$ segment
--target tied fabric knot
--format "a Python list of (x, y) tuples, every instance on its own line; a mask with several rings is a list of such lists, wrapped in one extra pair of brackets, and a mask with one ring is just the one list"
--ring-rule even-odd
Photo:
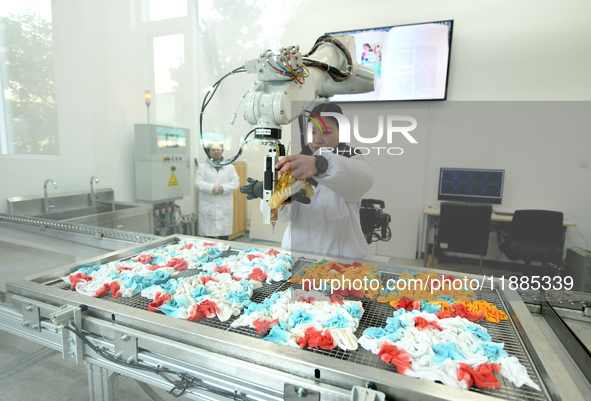
[(390, 302), (390, 305), (394, 307), (394, 308), (398, 310), (403, 309), (409, 311), (416, 310), (420, 310), (421, 305), (420, 301), (416, 301), (408, 297), (404, 296), (399, 300), (401, 301), (394, 301)]
[(254, 267), (252, 271), (249, 276), (250, 279), (256, 281), (262, 281), (266, 279), (268, 275), (259, 268), (261, 267)]
[(215, 302), (210, 300), (205, 300), (200, 303), (193, 305), (190, 310), (188, 320), (191, 321), (195, 321), (199, 320), (204, 317), (209, 318), (216, 316), (216, 314), (220, 312), (219, 308)]
[(461, 302), (459, 303), (465, 305), (470, 312), (479, 314), (484, 313), (484, 317), (487, 321), (495, 323), (499, 323), (500, 320), (504, 320), (508, 319), (507, 315), (501, 311), (495, 306), (483, 300), (478, 301), (468, 302)]
[(76, 285), (80, 282), (85, 282), (92, 281), (93, 279), (94, 278), (83, 273), (77, 273), (69, 276), (69, 280), (71, 284), (71, 290), (75, 290), (76, 289)]
[(173, 267), (175, 270), (180, 271), (185, 270), (187, 267), (187, 263), (181, 258), (173, 258), (163, 267)]
[(112, 281), (110, 285), (111, 293), (113, 297), (114, 298), (118, 298), (122, 296), (122, 292), (120, 290), (120, 286), (116, 281)]
[(256, 258), (260, 258), (262, 259), (264, 258), (263, 255), (259, 254), (256, 255), (252, 254), (247, 254), (246, 256), (249, 260), (250, 261), (251, 261)]
[(459, 317), (465, 318), (471, 322), (475, 323), (481, 321), (486, 317), (485, 312), (481, 310), (476, 313), (471, 312), (464, 303), (456, 303), (452, 304), (448, 304), (451, 310), (443, 310), (444, 308), (442, 306), (442, 310), (434, 314), (440, 319), (443, 319)]
[(342, 295), (338, 294), (332, 294), (331, 296), (331, 300), (330, 302), (335, 304), (344, 305), (344, 301), (343, 303), (344, 298)]
[(501, 368), (497, 363), (483, 364), (474, 369), (468, 365), (463, 363), (459, 363), (458, 377), (458, 381), (466, 383), (468, 389), (474, 384), (479, 388), (492, 389), (500, 388), (501, 386), (498, 380), (495, 376), (493, 372), (500, 372)]
[(218, 282), (218, 280), (216, 280), (211, 276), (201, 276), (198, 278), (202, 281), (203, 285), (205, 285), (210, 281)]
[(452, 318), (456, 317), (454, 313), (450, 311), (441, 311), (434, 314), (441, 320), (444, 319)]
[(267, 320), (260, 318), (255, 320), (252, 323), (255, 328), (256, 328), (257, 334), (261, 337), (265, 336), (273, 327), (279, 324), (279, 320), (277, 318), (273, 320)]
[(315, 330), (313, 327), (308, 327), (305, 331), (305, 336), (297, 339), (298, 344), (302, 348), (308, 347), (312, 348), (333, 349), (337, 347), (337, 343), (333, 337), (328, 329), (325, 329), (324, 332)]
[(465, 318), (471, 322), (477, 322), (483, 320), (485, 316), (485, 314), (483, 311), (479, 311), (478, 314), (470, 312), (466, 306), (467, 305), (465, 305), (461, 303), (457, 303), (452, 305), (455, 311), (456, 315)]
[(423, 317), (418, 316), (414, 318), (415, 326), (417, 328), (422, 331), (430, 327), (432, 327), (438, 330), (439, 331), (443, 331), (443, 330), (439, 325), (438, 323), (434, 321), (430, 322), (423, 318)]
[(148, 309), (148, 311), (155, 312), (159, 310), (161, 306), (165, 303), (170, 302), (171, 298), (170, 294), (158, 292), (156, 294), (153, 302), (149, 304)]
[(152, 255), (147, 255), (143, 254), (139, 256), (138, 255), (137, 261), (143, 264), (149, 264), (153, 257)]
[(95, 293), (93, 296), (96, 297), (102, 297), (108, 294), (110, 289), (110, 285), (108, 283), (104, 283)]
[(231, 268), (226, 265), (222, 265), (224, 266), (218, 266), (214, 267), (213, 272), (218, 273), (227, 273), (231, 274), (232, 273)]
[(377, 356), (383, 361), (388, 364), (394, 364), (397, 368), (398, 373), (404, 374), (408, 371), (412, 371), (411, 361), (411, 357), (403, 350), (399, 350), (397, 346), (384, 343), (383, 344)]
[(109, 291), (112, 293), (113, 298), (117, 298), (122, 296), (122, 293), (118, 290), (120, 290), (120, 285), (115, 281), (113, 281), (109, 283), (104, 283), (93, 295), (93, 297), (97, 297), (99, 298), (108, 295)]

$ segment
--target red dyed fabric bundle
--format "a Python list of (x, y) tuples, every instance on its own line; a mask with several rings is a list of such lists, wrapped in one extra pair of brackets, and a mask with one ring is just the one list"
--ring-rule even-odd
[(384, 343), (381, 348), (378, 354), (379, 358), (383, 361), (388, 364), (394, 364), (397, 368), (398, 373), (403, 374), (408, 370), (412, 370), (411, 357), (404, 351), (398, 349), (395, 345), (391, 345)]
[(337, 342), (332, 336), (329, 330), (325, 328), (324, 332), (318, 331), (311, 327), (308, 327), (305, 332), (305, 337), (299, 337), (297, 341), (301, 348), (311, 347), (312, 348), (333, 349), (337, 347)]

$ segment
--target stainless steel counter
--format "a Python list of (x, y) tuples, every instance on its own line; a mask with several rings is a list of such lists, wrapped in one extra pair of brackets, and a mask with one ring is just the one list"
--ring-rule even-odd
[[(106, 399), (105, 382), (98, 386), (99, 375), (122, 374), (165, 389), (171, 385), (157, 375), (135, 369), (132, 363), (127, 366), (103, 358), (86, 345), (68, 343), (69, 334), (51, 316), (73, 313), (66, 320), (77, 320), (92, 342), (113, 355), (121, 351), (124, 360), (131, 356), (153, 366), (172, 368), (207, 382), (221, 393), (217, 395), (198, 390), (190, 390), (184, 395), (193, 399), (226, 399), (236, 388), (249, 400), (269, 400), (290, 399), (291, 395), (300, 393), (304, 401), (351, 399), (351, 387), (371, 385), (390, 399), (401, 400), (489, 400), (493, 398), (517, 400), (585, 400), (586, 388), (570, 372), (575, 369), (549, 335), (539, 328), (541, 315), (531, 314), (518, 293), (497, 288), (479, 293), (479, 297), (487, 300), (506, 312), (511, 319), (499, 325), (484, 323), (494, 341), (504, 341), (510, 354), (518, 357), (533, 379), (542, 386), (541, 392), (525, 388), (518, 389), (509, 383), (503, 383), (503, 391), (491, 390), (463, 391), (393, 373), (392, 367), (383, 363), (374, 355), (361, 349), (353, 352), (334, 351), (305, 351), (267, 342), (256, 337), (251, 329), (233, 329), (215, 319), (203, 319), (197, 322), (190, 322), (146, 311), (143, 299), (95, 299), (61, 288), (59, 278), (85, 265), (129, 258), (144, 251), (190, 237), (166, 237), (95, 257), (83, 262), (78, 261), (25, 279), (18, 279), (6, 285), (6, 299), (0, 309), (0, 327), (57, 349), (92, 368), (90, 390), (96, 399)], [(365, 312), (359, 330), (382, 323), (391, 312), (381, 310), (386, 306), (364, 299)], [(401, 274), (408, 266), (369, 262), (387, 277)], [(253, 300), (261, 300), (288, 285), (280, 283), (264, 287), (253, 296)], [(294, 269), (299, 269), (312, 261), (322, 259), (321, 255), (302, 254)], [(130, 350), (121, 349), (123, 337), (132, 338), (137, 347)], [(32, 321), (39, 320), (37, 329), (22, 326), (23, 320)], [(236, 250), (251, 248), (251, 244), (228, 243)], [(411, 270), (428, 271), (413, 266)]]
[(9, 215), (0, 214), (0, 293), (4, 292), (6, 282), (37, 274), (70, 264), (97, 257), (113, 250), (122, 249), (138, 243), (155, 239), (153, 235), (134, 234), (118, 231), (92, 228), (75, 224), (50, 222), (43, 219), (29, 218), (21, 218)]

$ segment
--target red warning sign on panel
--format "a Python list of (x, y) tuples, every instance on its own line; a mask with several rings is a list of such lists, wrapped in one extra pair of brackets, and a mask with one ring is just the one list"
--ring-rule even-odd
[(168, 185), (169, 187), (173, 186), (177, 186), (179, 185), (177, 180), (173, 172), (171, 175), (170, 181), (169, 179)]

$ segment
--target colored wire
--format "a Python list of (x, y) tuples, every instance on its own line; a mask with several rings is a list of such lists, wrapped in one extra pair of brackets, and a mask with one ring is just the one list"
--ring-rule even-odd
[(259, 58), (259, 61), (268, 69), (275, 73), (285, 76), (291, 76), (291, 75), (284, 71), (280, 70), (272, 65), (271, 64), (269, 60), (269, 59), (264, 60)]
[[(209, 104), (223, 80), (231, 75), (238, 73), (246, 72), (245, 66), (240, 66), (222, 77), (217, 82), (212, 85), (212, 89), (207, 92), (203, 100), (200, 114), (199, 125), (200, 134), (201, 142), (202, 146), (207, 157), (215, 164), (224, 166), (233, 162), (242, 154), (243, 146), (240, 149), (237, 155), (228, 161), (221, 162), (217, 162), (212, 159), (209, 153), (209, 150), (205, 147), (204, 143), (203, 132), (203, 120), (204, 112), (206, 108)], [(249, 133), (245, 139), (249, 136), (254, 130)]]
[[(283, 53), (280, 57), (284, 65), (282, 67), (277, 60), (274, 66), (269, 58), (263, 59), (259, 58), (260, 63), (270, 70), (283, 76), (293, 77), (299, 84), (304, 84), (304, 78), (309, 76), (310, 72), (307, 67), (316, 67), (325, 70), (335, 82), (342, 82), (348, 80), (352, 75), (353, 63), (348, 49), (337, 39), (327, 35), (322, 35), (315, 43), (312, 49), (305, 57), (312, 55), (323, 43), (331, 44), (339, 49), (344, 55), (347, 61), (347, 71), (342, 71), (318, 60), (304, 58), (301, 69), (306, 71), (306, 75), (296, 72), (291, 66), (291, 53), (286, 64)], [(199, 121), (199, 126), (201, 142), (202, 146), (207, 157), (212, 163), (220, 166), (224, 166), (232, 163), (242, 154), (244, 146), (248, 143), (248, 137), (254, 130), (250, 131), (247, 135), (237, 154), (233, 158), (220, 162), (213, 160), (208, 150), (205, 146), (203, 135), (203, 121), (204, 111), (211, 101), (222, 81), (229, 76), (237, 73), (246, 72), (245, 66), (240, 66), (218, 80), (206, 94), (202, 104)]]
[(294, 79), (300, 84), (304, 84), (304, 80), (300, 81), (298, 78), (298, 76), (294, 71), (291, 66), (291, 63), (289, 63), (289, 66), (284, 60), (284, 56), (282, 53), (281, 58), (281, 60), (286, 66), (292, 74)]
[[(284, 66), (280, 65), (276, 60), (275, 63), (276, 67), (282, 70), (289, 76), (291, 76), (291, 74), (289, 70)], [(270, 64), (273, 62), (268, 58), (265, 60)]]
[[(297, 73), (293, 68), (291, 62), (291, 52), (288, 57), (288, 61), (289, 67), (293, 74), (297, 76), (303, 78), (307, 78), (305, 77), (309, 76), (309, 70), (308, 73), (306, 75)], [(301, 67), (298, 69), (302, 69)], [(283, 55), (282, 58), (283, 60)]]

